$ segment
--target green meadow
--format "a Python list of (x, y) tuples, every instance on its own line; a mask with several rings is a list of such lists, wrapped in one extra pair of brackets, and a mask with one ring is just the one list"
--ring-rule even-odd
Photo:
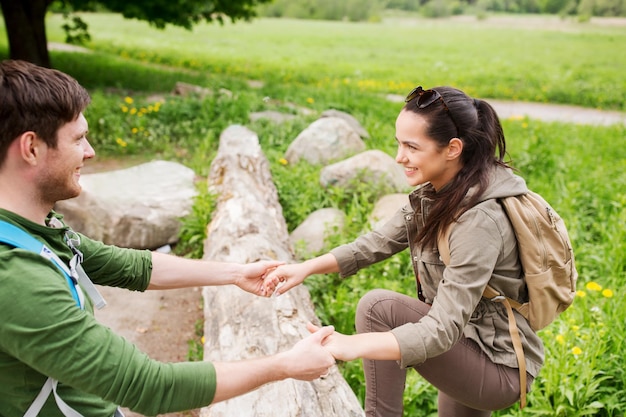
[[(181, 162), (205, 177), (216, 152), (220, 133), (231, 124), (244, 124), (257, 133), (269, 162), (288, 226), (291, 231), (313, 211), (323, 207), (339, 207), (347, 213), (347, 226), (330, 237), (329, 247), (346, 242), (368, 230), (368, 216), (376, 199), (390, 190), (361, 183), (356, 193), (318, 185), (321, 166), (285, 164), (283, 156), (291, 141), (323, 111), (332, 108), (350, 113), (371, 133), (366, 146), (395, 155), (394, 122), (402, 103), (387, 100), (388, 93), (403, 96), (415, 86), (453, 85), (476, 97), (577, 105), (597, 109), (626, 111), (626, 26), (600, 20), (583, 23), (551, 16), (491, 16), (481, 20), (468, 16), (437, 20), (392, 15), (379, 23), (362, 23), (261, 19), (249, 23), (200, 25), (189, 31), (173, 27), (161, 32), (143, 23), (108, 14), (82, 14), (92, 34), (89, 54), (52, 50), (52, 65), (76, 77), (92, 94), (93, 102), (85, 114), (90, 123), (90, 139), (101, 160), (143, 161), (158, 158)], [(626, 125), (598, 126), (540, 121), (516, 117), (502, 120), (510, 158), (532, 189), (542, 194), (564, 218), (573, 241), (579, 274), (578, 291), (574, 305), (542, 332), (547, 359), (522, 412), (517, 405), (493, 414), (499, 416), (623, 416), (626, 409)], [(341, 281), (336, 275), (315, 276), (307, 280), (319, 319), (345, 333), (354, 333), (354, 311), (359, 298), (370, 289), (383, 287), (414, 295), (415, 287), (408, 254), (404, 253)], [(185, 219), (177, 252), (184, 256), (201, 257), (203, 237), (215, 203), (202, 182), (192, 215)], [(405, 397), (405, 416), (436, 416), (436, 392), (414, 372), (409, 372)], [(361, 400), (365, 390), (360, 361), (340, 364), (345, 377)], [(280, 125), (263, 120), (250, 122), (249, 112), (275, 109), (298, 116)], [(206, 96), (178, 97), (168, 95), (178, 81), (196, 84), (215, 92)], [(50, 15), (47, 20), (49, 42), (63, 42), (62, 16)], [(8, 57), (6, 37), (0, 35), (0, 57)]]

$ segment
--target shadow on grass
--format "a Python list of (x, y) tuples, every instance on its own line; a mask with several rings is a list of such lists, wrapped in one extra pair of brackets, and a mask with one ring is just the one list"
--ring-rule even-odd
[[(159, 92), (170, 91), (174, 88), (175, 84), (180, 81), (203, 86), (210, 86), (214, 82), (211, 74), (206, 72), (183, 70), (176, 68), (156, 65), (151, 63), (145, 63), (97, 52), (88, 53), (57, 51), (50, 51), (52, 67), (68, 74), (77, 79), (79, 83), (89, 90), (100, 90), (117, 89), (129, 91)], [(0, 52), (0, 59), (4, 60), (9, 58), (8, 50), (4, 47)]]

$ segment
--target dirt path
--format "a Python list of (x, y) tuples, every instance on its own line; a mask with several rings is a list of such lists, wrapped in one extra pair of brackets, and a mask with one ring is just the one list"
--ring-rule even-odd
[(492, 105), (501, 119), (506, 119), (512, 117), (527, 116), (532, 119), (536, 119), (551, 122), (560, 122), (597, 125), (626, 124), (626, 112), (600, 110), (576, 106), (555, 104), (541, 103), (521, 102), (486, 99)]

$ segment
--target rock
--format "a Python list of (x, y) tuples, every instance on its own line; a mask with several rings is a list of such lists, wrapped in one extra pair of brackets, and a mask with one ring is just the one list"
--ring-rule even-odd
[(190, 213), (197, 192), (194, 185), (195, 173), (190, 169), (180, 164), (166, 161), (155, 161), (125, 169), (99, 173), (82, 175), (80, 180), (83, 190), (80, 196), (72, 199), (58, 202), (55, 209), (64, 215), (66, 222), (75, 230), (105, 243), (124, 247), (154, 249), (177, 242), (181, 223), (180, 218)]
[(267, 110), (269, 111), (256, 112), (250, 113), (249, 118), (252, 122), (262, 119), (266, 119), (272, 122), (277, 123), (282, 123), (294, 119), (296, 116), (292, 114), (282, 113), (277, 111)]
[(333, 208), (324, 208), (315, 211), (308, 216), (290, 235), (290, 243), (295, 252), (301, 258), (306, 258), (317, 253), (323, 249), (326, 238), (331, 234), (335, 233), (343, 228), (345, 221), (345, 213), (339, 209)]
[(369, 217), (371, 228), (374, 229), (388, 221), (400, 208), (409, 203), (408, 194), (402, 193), (396, 193), (394, 194), (389, 194), (382, 197), (376, 202), (372, 212)]
[(392, 157), (380, 150), (368, 150), (344, 160), (325, 167), (321, 170), (320, 177), (321, 184), (325, 187), (331, 185), (345, 187), (349, 188), (351, 183), (354, 179), (359, 178), (364, 182), (368, 183), (388, 186), (392, 190), (399, 192), (406, 190), (408, 186), (406, 180), (403, 170)]
[(296, 138), (289, 146), (286, 152), (285, 157), (288, 162), (293, 164), (299, 162), (302, 158), (312, 164), (318, 164), (343, 158), (365, 149), (365, 144), (362, 140), (357, 132), (344, 119), (337, 117), (325, 117), (317, 120), (312, 123), (296, 137)]
[(369, 138), (370, 136), (366, 130), (358, 121), (358, 120), (348, 113), (333, 109), (331, 109), (323, 112), (320, 117), (337, 117), (342, 119), (348, 122), (351, 127), (358, 133), (361, 138)]

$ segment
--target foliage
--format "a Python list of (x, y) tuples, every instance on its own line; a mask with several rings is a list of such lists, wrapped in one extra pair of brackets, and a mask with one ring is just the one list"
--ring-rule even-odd
[(192, 213), (186, 216), (181, 219), (181, 228), (179, 234), (179, 241), (173, 250), (177, 255), (195, 259), (202, 259), (204, 255), (204, 248), (203, 244), (207, 236), (207, 230), (212, 218), (212, 214), (216, 206), (216, 196), (208, 192), (205, 181), (198, 182), (198, 194), (194, 200), (194, 204), (192, 208)]
[(270, 0), (223, 0), (207, 2), (202, 0), (181, 0), (177, 1), (167, 0), (135, 0), (131, 2), (123, 0), (58, 0), (65, 6), (77, 11), (90, 11), (98, 7), (104, 7), (108, 10), (117, 13), (121, 13), (125, 18), (143, 20), (148, 22), (158, 28), (163, 29), (168, 24), (180, 26), (190, 30), (193, 25), (203, 21), (210, 22), (216, 20), (223, 23), (226, 17), (232, 20), (249, 19), (255, 16), (255, 7)]
[[(516, 100), (547, 101), (624, 110), (624, 57), (614, 52), (626, 41), (624, 31), (567, 21), (556, 31), (530, 19), (533, 29), (519, 28), (529, 24), (528, 17), (508, 21), (506, 29), (486, 21), (472, 22), (391, 19), (377, 24), (337, 23), (264, 19), (237, 27), (226, 25), (218, 30), (201, 24), (192, 33), (172, 27), (161, 33), (140, 22), (129, 22), (110, 14), (83, 15), (97, 34), (90, 44), (100, 52), (89, 54), (53, 53), (59, 68), (71, 74), (92, 91), (93, 102), (85, 114), (90, 124), (90, 138), (101, 158), (160, 158), (182, 162), (204, 178), (216, 152), (220, 133), (229, 124), (244, 124), (256, 132), (269, 162), (290, 231), (314, 209), (334, 206), (346, 212), (346, 227), (330, 236), (327, 249), (350, 240), (369, 229), (368, 216), (380, 191), (364, 183), (353, 192), (319, 187), (319, 166), (285, 163), (284, 154), (291, 141), (322, 111), (332, 107), (352, 113), (369, 132), (368, 147), (394, 154), (394, 121), (401, 104), (384, 99), (388, 93), (404, 94), (417, 83), (457, 85), (475, 96)], [(540, 334), (545, 343), (546, 362), (529, 395), (529, 405), (522, 411), (516, 406), (493, 414), (497, 416), (622, 416), (626, 406), (626, 360), (624, 356), (626, 324), (626, 157), (626, 125), (600, 126), (541, 122), (518, 116), (503, 121), (509, 153), (530, 188), (542, 193), (565, 219), (573, 241), (580, 278), (575, 305)], [(414, 296), (415, 284), (408, 253), (404, 252), (344, 280), (333, 274), (311, 277), (307, 281), (319, 318), (346, 333), (354, 333), (354, 311), (360, 297), (372, 288), (386, 288)], [(215, 201), (201, 180), (192, 214), (184, 219), (177, 254), (201, 258), (202, 246)], [(431, 416), (436, 412), (436, 391), (414, 371), (408, 372), (404, 414), (412, 416)], [(342, 373), (359, 398), (363, 398), (364, 384), (360, 361), (341, 364)], [(279, 125), (263, 120), (250, 122), (250, 111), (279, 110), (296, 116), (292, 121)], [(208, 89), (211, 93), (184, 98), (170, 94), (177, 81), (191, 82)], [(190, 341), (190, 358), (201, 358), (201, 340)], [(51, 39), (63, 39), (61, 29), (51, 30)], [(250, 87), (249, 80), (263, 81), (260, 87)], [(330, 38), (338, 42), (332, 50), (327, 47)], [(48, 18), (60, 27), (59, 15)], [(6, 45), (0, 42), (0, 54), (6, 55)]]
[(340, 2), (329, 0), (276, 0), (271, 3), (260, 7), (259, 14), (268, 17), (287, 17), (303, 19), (316, 19), (362, 21), (368, 21), (377, 20), (388, 11), (397, 11), (418, 13), (425, 17), (445, 17), (451, 14), (470, 14), (480, 10), (487, 12), (532, 13), (571, 15), (579, 15), (590, 13), (595, 16), (626, 16), (626, 5), (623, 0), (392, 0), (388, 1), (376, 0), (361, 1), (355, 0)]

